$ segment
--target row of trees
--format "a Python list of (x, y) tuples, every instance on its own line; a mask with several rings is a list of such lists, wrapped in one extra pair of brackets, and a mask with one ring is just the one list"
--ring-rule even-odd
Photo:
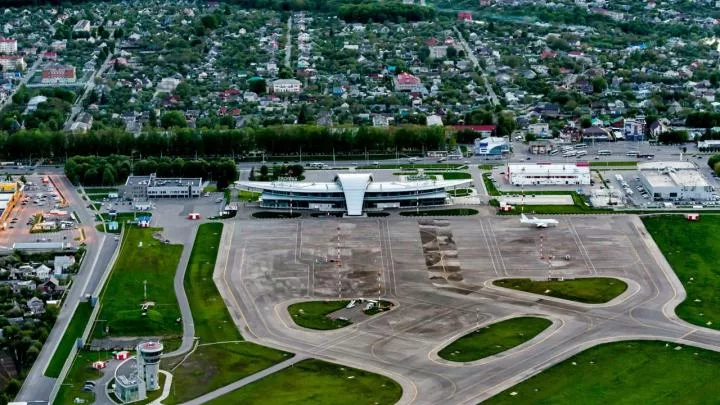
[(207, 180), (216, 181), (218, 189), (224, 189), (232, 182), (238, 179), (238, 172), (235, 163), (232, 159), (218, 159), (207, 161), (202, 159), (190, 160), (179, 158), (172, 159), (167, 157), (148, 158), (134, 161), (128, 156), (112, 155), (107, 157), (85, 156), (75, 156), (68, 159), (65, 165), (65, 173), (74, 184), (82, 184), (88, 186), (112, 186), (123, 183), (129, 174), (142, 175), (148, 175), (154, 173), (161, 177), (200, 177)]
[(379, 22), (389, 21), (392, 22), (398, 22), (419, 21), (432, 19), (435, 15), (434, 8), (403, 4), (399, 2), (370, 2), (370, 3), (346, 5), (339, 7), (338, 14), (339, 18), (348, 22), (352, 22), (367, 23), (372, 21)]
[(437, 149), (445, 146), (444, 129), (437, 127), (414, 126), (387, 128), (361, 127), (349, 128), (332, 128), (307, 125), (285, 126), (226, 130), (216, 129), (177, 129), (170, 131), (155, 130), (136, 137), (120, 129), (102, 129), (78, 134), (37, 130), (0, 133), (0, 155), (7, 160), (34, 158), (64, 158), (68, 155), (88, 155), (107, 156), (115, 154), (129, 156), (134, 153), (140, 156), (236, 156), (252, 150), (264, 150), (270, 154), (305, 153), (345, 153), (370, 151), (379, 152), (402, 150)]

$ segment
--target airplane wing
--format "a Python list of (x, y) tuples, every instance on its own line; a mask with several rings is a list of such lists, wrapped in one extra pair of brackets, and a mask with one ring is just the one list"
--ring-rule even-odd
[(537, 222), (537, 228), (547, 228), (548, 226), (548, 224), (543, 222), (539, 222), (538, 224)]

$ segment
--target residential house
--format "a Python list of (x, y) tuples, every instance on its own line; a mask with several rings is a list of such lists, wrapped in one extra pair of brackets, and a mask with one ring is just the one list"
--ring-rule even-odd
[(426, 117), (426, 125), (429, 126), (443, 126), (443, 122), (441, 117), (438, 115), (434, 114)]
[(550, 130), (548, 123), (536, 123), (534, 124), (530, 124), (527, 128), (527, 132), (533, 135), (538, 138), (548, 138), (552, 136), (552, 132)]
[(588, 141), (615, 141), (611, 131), (609, 129), (593, 125), (591, 127), (583, 129), (583, 140)]
[(430, 58), (435, 59), (443, 59), (447, 57), (448, 46), (444, 45), (435, 45), (437, 46), (432, 46), (428, 47), (429, 51), (429, 54)]
[(47, 266), (45, 264), (41, 264), (41, 265), (34, 269), (35, 278), (36, 277), (42, 281), (49, 280), (50, 276), (52, 270)]
[(16, 70), (20, 71), (25, 69), (27, 65), (26, 64), (23, 56), (15, 55), (0, 55), (0, 65), (3, 71), (16, 71)]
[(53, 273), (56, 275), (59, 275), (63, 273), (71, 266), (75, 263), (75, 256), (55, 256), (53, 265), (54, 265)]
[(33, 297), (27, 301), (26, 304), (29, 310), (32, 315), (36, 315), (41, 314), (45, 312), (44, 304), (42, 300), (36, 297)]
[(80, 20), (74, 25), (73, 30), (75, 32), (90, 32), (91, 26), (90, 21), (83, 19), (81, 20)]
[(394, 86), (396, 91), (420, 92), (424, 89), (422, 85), (421, 80), (414, 75), (402, 72), (395, 77), (393, 79)]

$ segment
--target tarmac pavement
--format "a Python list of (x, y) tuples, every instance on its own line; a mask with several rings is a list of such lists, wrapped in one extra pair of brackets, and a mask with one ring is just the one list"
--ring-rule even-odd
[[(517, 217), (478, 216), (445, 220), (439, 225), (448, 248), (441, 253), (446, 259), (430, 266), (425, 258), (418, 220), (395, 216), (379, 219), (246, 220), (244, 215), (226, 224), (214, 278), (246, 340), (379, 373), (395, 379), (403, 388), (402, 404), (467, 404), (479, 402), (579, 352), (600, 343), (632, 339), (659, 339), (720, 350), (720, 333), (681, 322), (671, 311), (683, 298), (682, 286), (636, 216), (563, 216), (557, 228), (537, 229), (520, 225)], [(434, 354), (453, 339), (486, 324), (525, 314), (550, 318), (555, 325), (516, 349), (477, 362), (457, 364), (438, 360)], [(604, 305), (587, 305), (485, 286), (487, 280), (504, 277), (548, 277), (610, 276), (630, 280), (631, 288), (622, 296)], [(287, 314), (286, 305), (299, 299), (375, 298), (379, 297), (397, 302), (393, 310), (339, 330), (325, 332), (308, 330), (295, 325)], [(552, 254), (556, 257), (571, 256), (571, 261), (546, 259)], [(327, 258), (340, 259), (330, 265)]]

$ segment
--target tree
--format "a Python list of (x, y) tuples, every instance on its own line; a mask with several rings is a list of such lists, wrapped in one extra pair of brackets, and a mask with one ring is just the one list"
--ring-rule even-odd
[(250, 91), (255, 93), (259, 95), (265, 93), (266, 91), (267, 86), (266, 82), (263, 78), (255, 77), (248, 80), (248, 87)]
[(606, 80), (601, 76), (597, 76), (592, 79), (592, 83), (594, 93), (600, 93), (608, 87)]
[(536, 140), (536, 137), (534, 133), (529, 132), (525, 134), (525, 142), (531, 142)]
[(162, 115), (161, 120), (161, 126), (164, 128), (183, 128), (187, 127), (187, 122), (184, 115), (181, 111), (177, 111), (169, 111)]
[(0, 345), (8, 354), (12, 360), (18, 374), (20, 374), (27, 363), (30, 359), (28, 352), (31, 347), (35, 345), (36, 341), (32, 339), (28, 331), (21, 331), (18, 326), (14, 325), (3, 328), (3, 336), (0, 340)]
[(111, 186), (116, 184), (116, 180), (114, 171), (111, 166), (107, 165), (104, 169), (103, 171), (102, 180), (102, 185), (107, 186)]
[(585, 116), (581, 117), (581, 128), (588, 128), (592, 126), (592, 121), (590, 117), (588, 116)]

